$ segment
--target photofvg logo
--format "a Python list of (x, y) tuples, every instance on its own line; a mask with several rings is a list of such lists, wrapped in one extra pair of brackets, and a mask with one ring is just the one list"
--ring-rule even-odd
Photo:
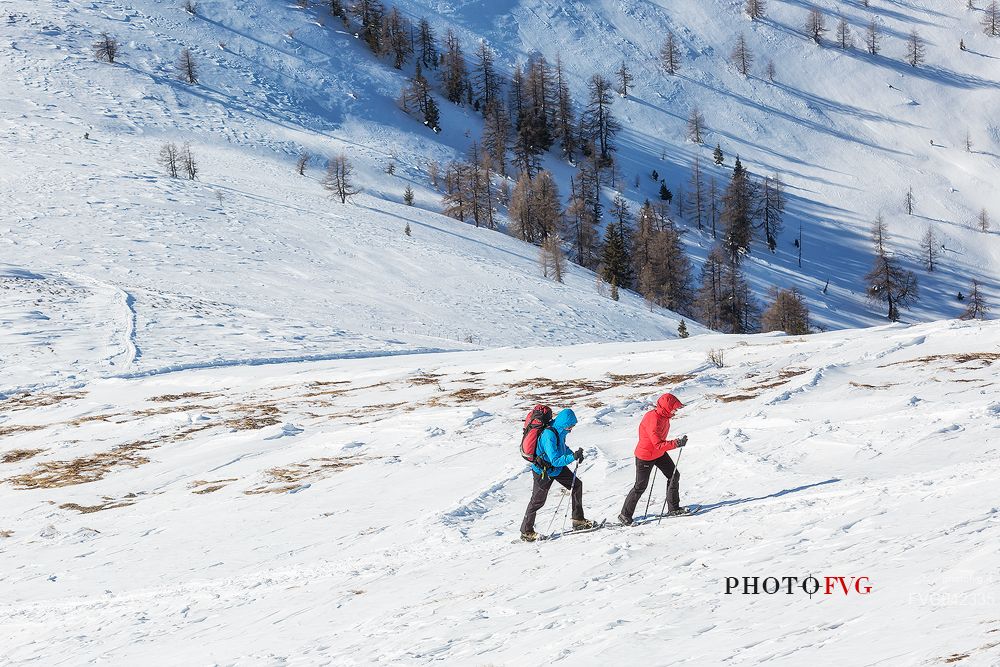
[(857, 577), (833, 576), (817, 577), (810, 575), (803, 578), (791, 576), (779, 577), (725, 577), (725, 595), (741, 594), (745, 595), (806, 594), (811, 598), (815, 595), (837, 596), (866, 595), (871, 594), (874, 589), (868, 576)]

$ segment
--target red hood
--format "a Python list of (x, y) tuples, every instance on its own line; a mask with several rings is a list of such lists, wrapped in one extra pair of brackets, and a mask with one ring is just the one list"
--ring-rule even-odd
[(656, 411), (661, 417), (670, 417), (679, 409), (684, 405), (672, 394), (666, 393), (657, 400)]

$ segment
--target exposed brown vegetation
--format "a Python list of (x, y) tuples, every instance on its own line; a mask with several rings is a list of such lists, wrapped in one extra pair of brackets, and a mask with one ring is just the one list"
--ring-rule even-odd
[(259, 404), (255, 405), (245, 404), (234, 405), (235, 410), (241, 412), (238, 416), (228, 419), (224, 422), (225, 426), (235, 430), (256, 430), (281, 423), (281, 413), (274, 404)]
[(154, 446), (156, 441), (144, 440), (118, 446), (111, 450), (66, 461), (47, 461), (40, 463), (28, 473), (12, 477), (7, 480), (16, 487), (21, 489), (54, 488), (97, 481), (103, 478), (115, 468), (126, 467), (137, 467), (150, 461), (139, 453)]
[(969, 353), (945, 354), (920, 357), (908, 360), (894, 362), (878, 366), (882, 368), (899, 365), (929, 364), (935, 362), (952, 362), (956, 364), (963, 364), (978, 363), (980, 368), (986, 368), (996, 361), (1000, 361), (1000, 353), (982, 352)]
[(31, 458), (45, 451), (45, 449), (17, 449), (9, 452), (4, 455), (0, 462), (5, 463), (13, 463)]
[(33, 394), (26, 392), (8, 398), (0, 402), (0, 412), (11, 412), (15, 411), (49, 406), (54, 405), (67, 400), (74, 400), (82, 398), (86, 396), (86, 392), (68, 392), (57, 394)]
[(76, 503), (65, 503), (59, 506), (59, 509), (74, 510), (84, 514), (92, 513), (112, 509), (130, 506), (134, 502), (124, 501), (110, 501), (96, 505), (88, 506), (80, 505)]
[(31, 431), (41, 430), (45, 426), (37, 425), (15, 425), (11, 426), (0, 426), (0, 437), (11, 435), (16, 433), (33, 432)]
[(220, 395), (207, 392), (187, 392), (179, 394), (165, 394), (149, 398), (148, 400), (154, 402), (174, 402), (187, 399), (196, 398), (213, 398)]
[(229, 483), (237, 480), (239, 478), (228, 478), (213, 481), (197, 480), (189, 485), (193, 493), (198, 494), (206, 494), (215, 492), (223, 488)]
[(9, 538), (13, 536), (14, 532), (15, 531), (5, 530), (0, 530), (0, 538)]
[(303, 462), (280, 467), (271, 468), (265, 472), (265, 481), (261, 484), (244, 492), (248, 495), (252, 495), (268, 493), (282, 493), (299, 488), (304, 482), (322, 479), (332, 474), (363, 463), (367, 459), (357, 456), (338, 457), (311, 459)]
[(877, 385), (856, 382), (854, 381), (850, 381), (849, 384), (854, 387), (858, 388), (876, 390), (888, 389), (894, 386), (898, 386), (898, 383), (889, 383)]

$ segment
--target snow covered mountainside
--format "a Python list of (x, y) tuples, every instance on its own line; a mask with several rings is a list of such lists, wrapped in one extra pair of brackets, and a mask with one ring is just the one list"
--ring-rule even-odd
[[(576, 269), (561, 286), (539, 276), (537, 248), (439, 216), (441, 193), (428, 184), (428, 164), (461, 155), (481, 129), (473, 109), (441, 102), (443, 133), (435, 135), (402, 113), (394, 103), (407, 76), (375, 57), (317, 2), (304, 11), (290, 2), (200, 0), (193, 16), (178, 3), (148, 0), (40, 3), (6, 2), (0, 22), (0, 144), (8, 158), (0, 168), (5, 207), (0, 220), (1, 388), (25, 387), (199, 365), (516, 345), (660, 339), (674, 335), (679, 317), (646, 309), (630, 292), (617, 304), (596, 292), (593, 274)], [(980, 32), (981, 13), (941, 0), (907, 3), (815, 3), (849, 18), (857, 39), (869, 14), (884, 27), (883, 55), (813, 44), (801, 34), (806, 5), (772, 1), (766, 19), (751, 24), (732, 1), (467, 2), (399, 0), (409, 17), (427, 16), (439, 33), (454, 28), (468, 53), (485, 37), (506, 69), (534, 54), (563, 57), (575, 99), (582, 103), (586, 80), (594, 71), (610, 75), (624, 56), (637, 76), (631, 94), (613, 105), (624, 127), (618, 141), (625, 196), (635, 205), (657, 193), (647, 174), (655, 167), (679, 195), (695, 154), (723, 182), (730, 171), (709, 165), (713, 143), (721, 142), (730, 166), (737, 152), (756, 175), (781, 173), (791, 200), (775, 255), (758, 246), (745, 266), (758, 299), (772, 286), (800, 288), (819, 327), (867, 326), (885, 321), (881, 308), (865, 304), (863, 275), (870, 265), (869, 223), (880, 210), (887, 217), (894, 252), (919, 274), (922, 298), (903, 317), (913, 321), (957, 316), (963, 306), (954, 297), (979, 278), (989, 301), (997, 302), (998, 235), (968, 228), (977, 211), (994, 207), (1000, 136), (994, 117), (1000, 42)], [(363, 193), (347, 206), (331, 200), (320, 186), (324, 159), (342, 151), (353, 161)], [(166, 178), (155, 157), (167, 141), (190, 142), (200, 167), (199, 181)], [(667, 77), (654, 58), (668, 28), (680, 38), (684, 65), (678, 76)], [(759, 61), (749, 79), (737, 74), (727, 57), (733, 38), (742, 30)], [(945, 247), (934, 274), (920, 269), (917, 242), (930, 223)], [(927, 64), (916, 69), (900, 63), (904, 36), (912, 27), (927, 40)], [(123, 53), (115, 66), (94, 61), (91, 45), (104, 30), (120, 39)], [(684, 220), (685, 246), (698, 268), (713, 240)], [(708, 132), (701, 147), (685, 140), (684, 123), (695, 104), (704, 112)], [(189, 47), (201, 69), (197, 86), (179, 82), (175, 61)], [(918, 202), (913, 216), (902, 214), (902, 195), (912, 185)], [(565, 196), (570, 167), (549, 157)], [(314, 156), (304, 178), (293, 171), (302, 150)], [(801, 221), (804, 241), (801, 270), (792, 244)], [(778, 68), (773, 84), (760, 74), (766, 57)], [(400, 202), (407, 184), (415, 190), (415, 207)], [(963, 150), (967, 130), (974, 148)]]
[[(682, 341), (596, 345), (185, 371), (155, 377), (97, 380), (71, 391), (4, 401), (0, 473), (0, 651), (4, 664), (226, 665), (385, 664), (692, 664), (995, 665), (1000, 658), (998, 586), (1000, 404), (996, 386), (998, 322), (949, 322), (822, 334), (805, 338), (701, 336)], [(615, 517), (633, 478), (632, 452), (638, 420), (660, 392), (671, 388), (687, 405), (672, 423), (672, 434), (691, 436), (680, 463), (682, 503), (702, 505), (701, 514), (626, 529), (612, 528), (528, 545), (516, 539), (532, 481), (514, 445), (526, 407), (540, 400), (575, 409), (581, 421), (569, 439), (587, 455), (579, 470), (589, 517)], [(726, 594), (728, 578), (813, 577), (824, 582), (821, 593)], [(535, 527), (560, 531), (566, 505), (554, 490)], [(665, 484), (653, 481), (652, 508), (659, 512)], [(723, 368), (705, 362), (710, 348), (723, 351)]]
[[(36, 5), (22, 2), (5, 6), (0, 55), (0, 143), (9, 157), (0, 170), (5, 207), (0, 224), (0, 393), (41, 385), (72, 384), (88, 377), (157, 372), (178, 367), (391, 354), (513, 345), (655, 339), (675, 336), (680, 317), (651, 311), (632, 293), (616, 304), (596, 290), (593, 273), (571, 269), (562, 285), (542, 277), (536, 248), (499, 233), (466, 225), (436, 214), (440, 195), (426, 186), (413, 154), (444, 154), (444, 149), (407, 131), (366, 135), (343, 105), (353, 90), (380, 88), (351, 81), (350, 62), (368, 60), (359, 48), (348, 49), (323, 71), (311, 64), (317, 52), (283, 36), (281, 22), (304, 15), (279, 3), (199, 3), (197, 19), (169, 2)], [(349, 149), (365, 193), (348, 206), (333, 202), (321, 185), (320, 159)], [(165, 141), (190, 141), (202, 173), (196, 182), (166, 177), (156, 160)], [(177, 49), (194, 47), (203, 66), (202, 83), (193, 88), (178, 82), (173, 69)], [(119, 66), (93, 62), (90, 45), (101, 30), (113, 31), (124, 44)], [(294, 172), (294, 161), (302, 148), (318, 157), (303, 177)], [(400, 203), (407, 182), (417, 191), (415, 208)], [(373, 108), (395, 115), (391, 92)], [(396, 176), (382, 173), (395, 149)], [(333, 36), (324, 33), (329, 53), (337, 53)]]

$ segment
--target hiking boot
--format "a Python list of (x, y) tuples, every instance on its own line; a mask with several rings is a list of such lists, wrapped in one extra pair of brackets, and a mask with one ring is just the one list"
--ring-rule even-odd
[(533, 531), (528, 532), (521, 532), (521, 540), (527, 542), (533, 542), (539, 540), (539, 534)]
[(679, 507), (668, 512), (666, 516), (671, 517), (689, 515), (693, 513), (686, 507)]
[(598, 524), (594, 521), (586, 519), (572, 519), (572, 526), (573, 530), (585, 530), (594, 528)]
[(631, 517), (627, 517), (623, 514), (619, 514), (618, 518), (620, 522), (623, 526), (630, 526), (633, 524), (633, 520)]

